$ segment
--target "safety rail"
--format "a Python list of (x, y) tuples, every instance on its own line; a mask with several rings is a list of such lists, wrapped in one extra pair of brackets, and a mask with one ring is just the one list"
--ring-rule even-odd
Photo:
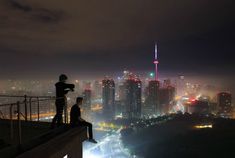
[[(13, 122), (15, 120), (17, 120), (18, 142), (20, 146), (22, 143), (22, 128), (21, 121), (23, 120), (28, 121), (42, 121), (42, 119), (40, 120), (40, 115), (43, 115), (43, 117), (46, 117), (55, 115), (55, 102), (51, 103), (51, 106), (42, 106), (41, 103), (45, 103), (47, 101), (55, 101), (56, 99), (60, 99), (62, 98), (57, 98), (54, 96), (31, 96), (25, 95), (21, 96), (15, 95), (0, 95), (0, 98), (17, 98), (17, 100), (21, 100), (22, 101), (17, 101), (12, 103), (0, 104), (0, 120), (2, 115), (2, 119), (6, 119), (10, 120), (10, 137), (12, 141), (14, 133)], [(67, 102), (64, 108), (64, 123), (68, 123), (68, 122)]]

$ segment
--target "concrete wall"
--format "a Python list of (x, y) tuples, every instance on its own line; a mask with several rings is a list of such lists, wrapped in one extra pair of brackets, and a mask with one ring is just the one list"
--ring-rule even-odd
[(17, 158), (64, 158), (67, 154), (67, 158), (82, 158), (82, 142), (87, 139), (87, 132), (86, 128), (72, 128), (66, 132), (52, 139), (47, 142), (36, 147), (31, 150), (24, 153), (18, 156)]

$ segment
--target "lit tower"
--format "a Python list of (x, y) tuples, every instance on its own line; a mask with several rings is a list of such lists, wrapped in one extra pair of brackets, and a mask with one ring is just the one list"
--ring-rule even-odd
[(150, 80), (149, 82), (148, 89), (148, 95), (146, 99), (147, 110), (148, 112), (146, 113), (151, 114), (160, 114), (159, 97), (159, 89), (160, 85), (158, 77), (158, 65), (159, 61), (158, 63), (157, 49), (157, 45), (155, 42), (155, 55), (154, 62), (153, 62), (155, 65), (155, 78), (154, 80)]
[(159, 61), (158, 63), (157, 49), (157, 44), (155, 44), (155, 57), (154, 61), (155, 67), (155, 80), (158, 81), (158, 65)]
[(105, 78), (106, 79), (102, 80), (102, 99), (103, 109), (103, 113), (106, 117), (110, 118), (113, 117), (113, 116), (115, 112), (114, 101), (115, 103), (115, 84), (113, 79)]

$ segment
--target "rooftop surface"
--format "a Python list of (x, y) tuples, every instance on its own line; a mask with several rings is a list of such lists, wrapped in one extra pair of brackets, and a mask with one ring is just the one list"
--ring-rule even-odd
[[(77, 135), (82, 132), (84, 136), (81, 138), (84, 138), (76, 142), (80, 143), (86, 139), (86, 129), (82, 128), (71, 129), (68, 125), (64, 125), (58, 128), (53, 129), (50, 129), (50, 123), (44, 122), (39, 122), (21, 121), (21, 125), (22, 141), (21, 145), (19, 145), (18, 123), (15, 119), (12, 123), (13, 127), (13, 134), (11, 137), (11, 124), (9, 120), (0, 120), (0, 154), (7, 158), (14, 157), (18, 155), (32, 151), (39, 153), (43, 151), (48, 149), (47, 154), (52, 155), (57, 152), (58, 149), (54, 150), (54, 149), (50, 150), (47, 148), (50, 146), (56, 146), (58, 142), (62, 141), (65, 145), (70, 143)], [(51, 144), (47, 147), (43, 147), (45, 148), (40, 150), (36, 148), (42, 148), (43, 145), (47, 144), (49, 143)], [(74, 133), (76, 134), (70, 134), (72, 133), (70, 132)], [(54, 140), (56, 139), (57, 141)]]

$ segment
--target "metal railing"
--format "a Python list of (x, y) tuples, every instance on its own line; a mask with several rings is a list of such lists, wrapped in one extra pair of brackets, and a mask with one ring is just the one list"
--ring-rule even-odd
[[(46, 121), (50, 120), (51, 117), (55, 115), (55, 110), (56, 112), (55, 105), (55, 101), (56, 99), (60, 99), (62, 98), (57, 98), (54, 96), (29, 96), (25, 95), (21, 96), (14, 95), (16, 96), (10, 95), (0, 95), (0, 98), (16, 98), (17, 101), (12, 103), (0, 104), (0, 119), (6, 119), (10, 120), (10, 139), (13, 140), (14, 130), (13, 125), (13, 121), (17, 121), (18, 141), (19, 145), (23, 144), (22, 143), (22, 127), (21, 122), (22, 120), (29, 121)], [(67, 102), (64, 108), (64, 123), (68, 123), (68, 122)], [(45, 106), (41, 105), (44, 104)]]

